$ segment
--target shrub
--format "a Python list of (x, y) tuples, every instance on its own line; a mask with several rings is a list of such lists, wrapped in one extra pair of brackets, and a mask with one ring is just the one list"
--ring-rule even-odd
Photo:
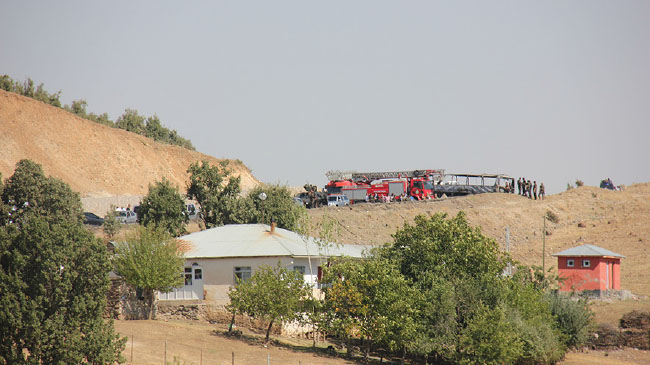
[(577, 179), (575, 183), (576, 187), (580, 187), (584, 186), (584, 182), (582, 180), (578, 179)]
[(576, 299), (556, 293), (547, 293), (545, 296), (551, 311), (556, 320), (557, 325), (561, 332), (566, 336), (564, 341), (568, 348), (576, 348), (585, 344), (589, 337), (589, 333), (593, 324), (593, 318), (594, 314), (591, 310), (586, 299)]
[(559, 222), (559, 218), (557, 214), (549, 210), (546, 213), (546, 219), (553, 223), (557, 224)]

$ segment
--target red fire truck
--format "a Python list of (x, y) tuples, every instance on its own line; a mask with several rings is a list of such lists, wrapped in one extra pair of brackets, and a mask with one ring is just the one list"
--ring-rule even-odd
[(435, 184), (439, 183), (444, 178), (444, 170), (440, 169), (431, 169), (427, 170), (394, 171), (386, 172), (357, 172), (329, 171), (326, 175), (330, 181), (325, 187), (327, 191), (328, 195), (337, 194), (343, 194), (347, 196), (351, 202), (365, 201), (367, 196), (374, 197), (383, 198), (387, 196), (396, 196), (405, 195), (413, 198), (419, 200), (427, 199), (435, 197)]

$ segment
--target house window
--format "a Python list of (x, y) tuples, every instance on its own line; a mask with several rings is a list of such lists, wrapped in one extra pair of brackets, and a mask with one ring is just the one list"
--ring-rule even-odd
[(235, 267), (234, 269), (235, 283), (239, 282), (240, 281), (246, 281), (250, 279), (251, 277), (251, 267)]
[(194, 279), (198, 280), (202, 280), (202, 269), (198, 268), (197, 267), (194, 271)]
[(305, 271), (305, 266), (293, 266), (293, 270), (298, 272), (303, 275), (304, 275), (306, 270)]
[(585, 267), (590, 267), (590, 260), (582, 260), (582, 266)]
[(190, 267), (185, 267), (184, 272), (185, 272), (184, 277), (184, 285), (188, 286), (192, 285), (192, 268)]
[(574, 259), (568, 259), (567, 262), (567, 267), (574, 267)]

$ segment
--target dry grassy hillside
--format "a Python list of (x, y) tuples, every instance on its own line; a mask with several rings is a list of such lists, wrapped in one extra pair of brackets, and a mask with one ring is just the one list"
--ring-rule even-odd
[[(62, 179), (83, 196), (134, 195), (146, 194), (150, 183), (166, 178), (184, 190), (188, 179), (186, 171), (191, 163), (202, 160), (215, 164), (220, 160), (210, 156), (175, 146), (165, 145), (136, 134), (104, 126), (78, 117), (61, 109), (12, 93), (0, 90), (0, 171), (4, 179), (12, 174), (16, 163), (21, 159), (30, 159), (42, 165), (46, 174)], [(242, 163), (233, 161), (231, 166), (242, 178), (242, 187), (247, 190), (259, 182)]]
[[(527, 264), (542, 265), (542, 235), (543, 217), (549, 210), (557, 214), (560, 221), (556, 224), (547, 221), (547, 229), (550, 233), (546, 238), (546, 267), (557, 266), (557, 260), (550, 254), (575, 246), (588, 243), (597, 245), (626, 256), (621, 265), (621, 286), (637, 294), (650, 295), (650, 257), (647, 252), (650, 247), (650, 183), (631, 185), (624, 191), (613, 191), (592, 187), (582, 187), (535, 201), (513, 194), (487, 194), (425, 202), (381, 204), (360, 204), (347, 208), (329, 208), (311, 209), (309, 215), (318, 222), (325, 213), (341, 223), (339, 238), (341, 242), (363, 244), (379, 244), (391, 241), (391, 234), (405, 223), (411, 223), (416, 215), (444, 212), (452, 216), (461, 210), (465, 212), (471, 225), (479, 226), (485, 234), (497, 240), (505, 250), (505, 228), (510, 227), (510, 243), (512, 255), (517, 261)], [(583, 223), (584, 227), (579, 227), (578, 223)]]

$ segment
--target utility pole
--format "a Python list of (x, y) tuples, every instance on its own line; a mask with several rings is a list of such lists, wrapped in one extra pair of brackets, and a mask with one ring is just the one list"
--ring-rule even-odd
[(543, 219), (543, 230), (542, 234), (543, 242), (543, 249), (542, 264), (543, 276), (545, 279), (545, 246), (546, 226), (546, 216), (544, 216)]
[[(509, 255), (510, 251), (510, 236), (509, 227), (506, 227), (506, 251)], [(512, 266), (510, 260), (508, 263), (507, 271), (509, 276), (513, 275), (512, 274)]]

